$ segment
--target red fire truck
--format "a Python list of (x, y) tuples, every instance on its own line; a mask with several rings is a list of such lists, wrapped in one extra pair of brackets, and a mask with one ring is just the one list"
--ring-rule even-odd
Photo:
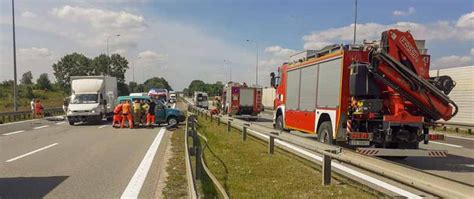
[(226, 113), (230, 115), (234, 115), (251, 120), (256, 120), (259, 113), (263, 110), (262, 99), (262, 88), (253, 87), (249, 87), (244, 84), (242, 85), (238, 83), (229, 83), (223, 88), (222, 103), (224, 113)]
[(426, 54), (424, 47), (424, 41), (415, 41), (410, 33), (392, 29), (382, 33), (382, 37), (380, 41), (368, 43), (361, 45), (332, 45), (319, 50), (308, 50), (291, 56), (289, 61), (278, 68), (278, 75), (271, 73), (271, 83), (276, 89), (274, 124), (275, 128), (286, 130), (295, 130), (308, 133), (317, 134), (320, 141), (332, 144), (341, 143), (364, 148), (357, 148), (358, 152), (369, 155), (386, 156), (419, 156), (446, 157), (447, 151), (431, 150), (417, 150), (421, 141), (428, 145), (428, 140), (444, 139), (442, 135), (429, 134), (429, 127), (438, 119), (450, 120), (457, 112), (457, 105), (447, 96), (456, 84), (449, 76), (429, 77), (430, 56)]

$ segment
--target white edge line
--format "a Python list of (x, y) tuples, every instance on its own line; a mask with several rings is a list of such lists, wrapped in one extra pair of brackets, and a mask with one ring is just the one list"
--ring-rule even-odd
[(469, 138), (458, 136), (445, 135), (447, 134), (444, 135), (447, 137), (459, 139), (472, 140), (474, 141), (474, 138)]
[(30, 119), (32, 120), (28, 120), (13, 122), (9, 122), (4, 124), (0, 124), (0, 126), (6, 126), (16, 124), (28, 122), (31, 122), (36, 121), (41, 119)]
[(128, 184), (121, 197), (123, 199), (134, 198), (138, 198), (138, 196), (145, 180), (154, 158), (158, 148), (161, 142), (166, 130), (165, 128), (161, 128), (159, 132), (150, 146), (144, 157), (133, 176)]
[[(375, 185), (391, 191), (395, 193), (399, 194), (408, 198), (417, 198), (421, 199), (422, 197), (392, 185), (362, 173), (342, 165), (337, 163), (332, 163), (332, 166), (339, 169), (344, 171), (354, 176), (358, 177), (374, 184)], [(302, 154), (317, 160), (322, 161), (321, 157), (309, 152), (295, 146), (286, 142), (280, 140), (276, 140), (276, 142), (282, 145), (292, 149)], [(248, 130), (251, 131), (267, 139), (269, 137), (265, 135), (250, 129)]]
[(58, 145), (58, 143), (54, 143), (54, 144), (49, 145), (36, 150), (30, 152), (16, 157), (8, 160), (4, 162), (11, 162), (22, 158), (27, 156), (38, 152), (54, 146), (57, 145)]
[(2, 134), (2, 135), (6, 136), (16, 134), (25, 132), (25, 130), (18, 130), (20, 131), (16, 131), (8, 133)]
[(56, 123), (56, 125), (60, 125), (66, 123), (64, 122), (60, 122)]
[(449, 146), (459, 148), (463, 148), (463, 146), (451, 144), (439, 142), (433, 141), (428, 142), (431, 143), (436, 144)]
[(108, 125), (103, 125), (99, 127), (97, 128), (100, 129), (106, 127)]
[(39, 129), (49, 127), (49, 125), (44, 125), (42, 126), (32, 128), (36, 130)]

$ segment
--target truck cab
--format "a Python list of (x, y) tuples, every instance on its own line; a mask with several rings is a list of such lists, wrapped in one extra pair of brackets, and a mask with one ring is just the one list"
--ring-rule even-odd
[(208, 109), (209, 105), (208, 100), (208, 94), (204, 92), (195, 92), (194, 97), (194, 101), (196, 106), (201, 108)]
[(117, 95), (117, 82), (115, 77), (97, 76), (76, 76), (71, 78), (71, 88), (72, 94), (70, 97), (66, 114), (69, 124), (73, 125), (77, 122), (100, 122), (104, 117), (111, 121), (113, 114), (113, 110), (115, 106), (114, 102)]

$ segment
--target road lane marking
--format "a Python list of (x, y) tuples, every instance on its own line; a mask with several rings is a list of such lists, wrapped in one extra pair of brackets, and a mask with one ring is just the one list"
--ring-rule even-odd
[(474, 141), (474, 138), (470, 138), (458, 136), (444, 135), (447, 137), (461, 139), (470, 140)]
[(8, 133), (2, 134), (6, 136), (16, 134), (25, 132), (25, 130), (18, 130), (20, 131), (16, 131)]
[(165, 128), (161, 128), (154, 140), (150, 146), (143, 159), (137, 169), (126, 188), (123, 193), (120, 199), (137, 198), (145, 180), (147, 176), (149, 170), (152, 164), (153, 160), (161, 142), (166, 130)]
[(438, 144), (443, 145), (454, 147), (458, 148), (462, 148), (463, 146), (451, 144), (439, 142), (434, 141), (430, 141), (430, 143)]
[(172, 106), (173, 110), (175, 108), (176, 104), (175, 102)]
[(56, 125), (60, 125), (66, 123), (64, 122), (60, 122), (56, 123)]
[(4, 162), (11, 162), (22, 158), (33, 154), (43, 150), (47, 149), (56, 145), (58, 145), (58, 143), (54, 143), (54, 144), (49, 145), (36, 150), (30, 152), (16, 157), (8, 160)]
[(103, 125), (99, 127), (97, 128), (100, 129), (106, 127), (108, 125)]
[(35, 129), (35, 130), (45, 128), (50, 126), (48, 125), (45, 125), (41, 126), (32, 128)]
[[(417, 198), (421, 199), (424, 197), (421, 197), (415, 194), (380, 180), (350, 168), (338, 163), (332, 162), (332, 166), (348, 173), (352, 175), (370, 182), (375, 185), (391, 191), (395, 193), (399, 194), (408, 198)], [(305, 155), (321, 162), (323, 161), (321, 157), (315, 154), (302, 149), (291, 144), (280, 140), (275, 140), (275, 142), (280, 144), (281, 145), (294, 150), (301, 154)], [(251, 131), (264, 138), (269, 139), (269, 137), (268, 136), (253, 130), (249, 129), (249, 131)]]

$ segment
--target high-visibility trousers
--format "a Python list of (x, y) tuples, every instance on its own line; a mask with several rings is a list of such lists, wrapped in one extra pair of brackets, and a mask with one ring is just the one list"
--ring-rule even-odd
[(121, 126), (121, 122), (122, 118), (120, 114), (117, 113), (117, 114), (114, 113), (113, 119), (112, 126), (115, 126), (116, 123), (118, 123), (118, 126)]
[(128, 125), (129, 123), (130, 128), (133, 128), (133, 123), (132, 118), (130, 114), (122, 114), (122, 118), (121, 127), (123, 128), (126, 126), (124, 125), (127, 118), (128, 121)]
[(146, 121), (147, 125), (153, 125), (155, 122), (155, 117), (154, 113), (153, 115), (149, 113), (147, 115), (147, 123)]

